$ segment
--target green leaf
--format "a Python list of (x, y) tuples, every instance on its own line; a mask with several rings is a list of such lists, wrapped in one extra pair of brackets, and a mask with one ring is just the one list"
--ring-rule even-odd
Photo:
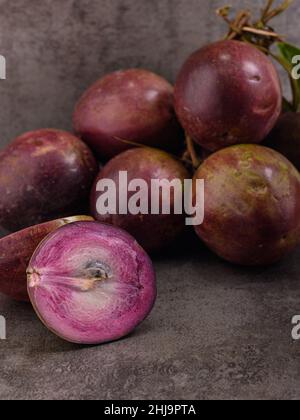
[(293, 70), (297, 63), (293, 61), (295, 56), (300, 56), (300, 48), (291, 44), (282, 42), (277, 44), (279, 52), (279, 60), (284, 68), (288, 73), (291, 83), (292, 90), (293, 94), (293, 101), (292, 110), (296, 112), (300, 110), (300, 79), (294, 78), (292, 74)]
[(277, 45), (282, 58), (286, 60), (287, 64), (288, 62), (293, 69), (293, 63), (292, 61), (295, 56), (300, 56), (300, 48), (297, 47), (291, 44), (285, 43), (278, 43)]

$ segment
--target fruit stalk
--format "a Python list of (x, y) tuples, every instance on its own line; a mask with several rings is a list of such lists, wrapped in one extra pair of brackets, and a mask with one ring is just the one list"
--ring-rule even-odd
[(266, 5), (261, 14), (260, 19), (252, 21), (252, 12), (248, 10), (242, 10), (237, 13), (235, 18), (232, 21), (229, 16), (231, 11), (231, 7), (227, 6), (217, 9), (217, 15), (223, 18), (229, 27), (229, 31), (225, 38), (226, 39), (233, 39), (251, 43), (256, 46), (265, 46), (269, 49), (275, 42), (282, 42), (282, 36), (280, 35), (269, 26), (269, 22), (273, 19), (286, 11), (295, 0), (284, 0), (277, 8), (272, 8), (275, 0), (268, 0)]
[(187, 153), (189, 156), (191, 160), (192, 167), (196, 170), (200, 166), (201, 162), (201, 160), (197, 154), (194, 143), (192, 139), (188, 134), (186, 137), (187, 151)]

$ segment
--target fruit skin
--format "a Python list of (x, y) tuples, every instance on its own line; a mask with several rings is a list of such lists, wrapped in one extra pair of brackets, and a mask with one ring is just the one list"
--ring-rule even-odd
[(71, 134), (60, 130), (44, 129), (27, 133), (19, 137), (4, 149), (0, 154), (0, 226), (9, 231), (16, 231), (37, 224), (61, 217), (78, 214), (85, 210), (85, 203), (89, 195), (89, 192), (99, 167), (90, 149), (80, 140)]
[[(120, 214), (114, 215), (100, 215), (97, 211), (96, 204), (101, 193), (96, 191), (97, 184), (100, 180), (107, 179), (113, 180), (117, 186), (117, 198), (119, 195), (119, 171), (127, 171), (128, 175), (128, 184), (131, 180), (138, 179), (142, 179), (147, 182), (149, 193), (149, 202), (151, 204), (150, 189), (152, 179), (166, 179), (170, 181), (174, 179), (179, 179), (183, 182), (186, 179), (191, 179), (190, 175), (181, 162), (171, 156), (165, 152), (155, 149), (145, 148), (138, 148), (124, 152), (113, 159), (103, 167), (95, 181), (91, 195), (91, 213), (96, 220), (117, 226), (131, 233), (147, 252), (152, 253), (159, 251), (169, 245), (183, 233), (185, 226), (185, 216), (172, 214), (168, 215), (154, 215), (150, 213), (151, 205), (149, 204), (149, 214), (145, 215)], [(171, 210), (174, 206), (174, 197), (172, 197), (172, 201)], [(132, 197), (135, 193), (128, 193), (128, 198)]]
[(279, 119), (277, 123), (265, 142), (266, 146), (276, 150), (283, 155), (294, 164), (296, 168), (300, 171), (300, 113), (289, 112), (282, 115)]
[(18, 301), (29, 302), (29, 298), (27, 290), (27, 285), (26, 270), (30, 260), (35, 250), (41, 241), (51, 232), (66, 224), (82, 220), (94, 220), (90, 217), (86, 216), (76, 216), (73, 217), (55, 220), (28, 228), (0, 239), (0, 271), (1, 275), (0, 280), (0, 293), (1, 293)]
[(80, 222), (62, 227), (51, 234), (42, 242), (32, 257), (28, 270), (28, 290), (31, 301), (38, 315), (44, 324), (53, 332), (62, 338), (73, 343), (86, 344), (98, 344), (117, 340), (131, 333), (149, 314), (153, 307), (156, 297), (156, 281), (153, 266), (149, 258), (145, 252), (129, 234), (117, 228), (95, 222)]
[(196, 232), (211, 249), (221, 257), (230, 262), (238, 264), (251, 266), (272, 264), (278, 261), (300, 244), (300, 175), (290, 162), (275, 151), (261, 146), (251, 145), (241, 145), (222, 150), (208, 158), (195, 174), (195, 179), (205, 179), (205, 216), (204, 223), (196, 228)]
[(280, 114), (282, 105), (282, 95), (280, 81), (275, 68), (270, 60), (261, 52), (254, 47), (238, 41), (222, 41), (207, 46), (197, 51), (188, 59), (180, 73), (175, 86), (175, 108), (180, 121), (189, 136), (207, 150), (216, 151), (228, 146), (245, 143), (260, 143), (269, 133), (274, 126)]
[(163, 78), (151, 72), (141, 69), (131, 69), (113, 73), (106, 76), (98, 81), (85, 92), (75, 108), (73, 120), (75, 132), (94, 150), (101, 159), (109, 159), (134, 146), (122, 141), (123, 140), (174, 151), (179, 147), (182, 134), (182, 130), (177, 121), (174, 109), (174, 87)]

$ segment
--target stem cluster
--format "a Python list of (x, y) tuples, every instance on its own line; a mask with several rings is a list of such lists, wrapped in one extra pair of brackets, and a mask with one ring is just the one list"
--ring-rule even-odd
[(233, 19), (230, 18), (231, 10), (230, 6), (223, 7), (217, 10), (217, 15), (223, 18), (229, 27), (229, 31), (225, 38), (232, 40), (234, 39), (250, 43), (258, 47), (269, 50), (272, 45), (276, 42), (282, 42), (282, 36), (269, 26), (270, 21), (287, 10), (294, 0), (285, 0), (278, 6), (274, 8), (274, 0), (267, 0), (267, 4), (261, 12), (261, 15), (258, 20), (254, 19), (251, 11), (247, 10), (240, 10)]

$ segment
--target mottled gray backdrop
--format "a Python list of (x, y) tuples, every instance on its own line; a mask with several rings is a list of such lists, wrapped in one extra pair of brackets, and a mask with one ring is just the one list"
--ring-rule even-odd
[[(300, 342), (293, 342), (291, 336), (291, 318), (300, 312), (300, 275), (299, 270), (300, 250), (275, 267), (251, 270), (226, 264), (203, 248), (197, 239), (189, 248), (183, 247), (178, 254), (154, 259), (158, 281), (158, 299), (154, 311), (144, 324), (131, 336), (116, 343), (95, 347), (80, 347), (63, 342), (42, 326), (29, 305), (17, 304), (0, 295), (0, 314), (7, 318), (7, 341), (0, 341), (0, 399), (194, 399), (285, 399), (300, 399)], [(0, 143), (4, 144), (21, 132), (41, 127), (69, 128), (74, 103), (84, 89), (104, 73), (121, 68), (141, 66), (158, 72), (173, 81), (179, 68), (187, 55), (203, 44), (219, 39), (226, 29), (215, 17), (214, 11), (224, 0), (0, 0), (0, 54), (6, 55), (8, 66), (7, 81), (0, 81)], [(300, 3), (296, 0), (294, 9), (278, 20), (278, 29), (300, 45)], [(261, 6), (263, 2), (250, 0), (229, 1), (235, 5)]]
[[(42, 127), (70, 128), (72, 111), (75, 102), (85, 88), (103, 74), (120, 68), (143, 67), (156, 71), (173, 81), (181, 65), (189, 53), (211, 40), (217, 40), (224, 34), (225, 26), (215, 16), (215, 9), (228, 1), (224, 0), (13, 0), (0, 0), (1, 11), (0, 18), (0, 54), (7, 56), (8, 77), (6, 82), (0, 82), (1, 111), (0, 116), (0, 144), (4, 144), (21, 132)], [(293, 41), (300, 41), (300, 8), (297, 4), (290, 12), (278, 20), (278, 28)], [(231, 0), (230, 3), (236, 6), (261, 6), (264, 2), (260, 0)]]

